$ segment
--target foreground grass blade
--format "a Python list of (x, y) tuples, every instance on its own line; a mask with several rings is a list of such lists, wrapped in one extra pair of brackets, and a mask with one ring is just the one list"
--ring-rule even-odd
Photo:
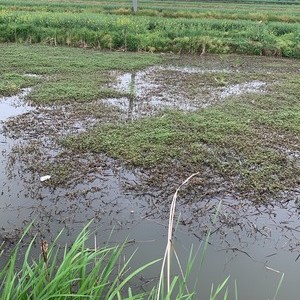
[[(44, 252), (36, 261), (30, 262), (30, 253), (34, 244), (36, 237), (32, 239), (25, 253), (23, 262), (18, 271), (17, 263), (19, 247), (21, 240), (10, 256), (6, 265), (0, 272), (0, 299), (13, 300), (41, 299), (45, 300), (52, 299), (121, 299), (125, 293), (124, 289), (133, 277), (146, 268), (160, 260), (148, 263), (122, 278), (124, 272), (131, 258), (125, 263), (120, 274), (116, 274), (118, 261), (123, 250), (124, 245), (112, 247), (107, 247), (96, 249), (92, 251), (86, 248), (85, 244), (91, 235), (88, 229), (89, 223), (78, 236), (70, 248), (65, 247), (59, 251), (54, 243), (47, 251), (47, 259)], [(143, 299), (145, 293), (137, 293), (135, 296), (129, 289), (127, 299)], [(62, 251), (62, 258), (59, 257)]]
[(280, 280), (275, 293), (273, 300), (276, 300), (276, 298), (278, 294), (280, 288), (282, 284), (285, 274), (283, 273)]

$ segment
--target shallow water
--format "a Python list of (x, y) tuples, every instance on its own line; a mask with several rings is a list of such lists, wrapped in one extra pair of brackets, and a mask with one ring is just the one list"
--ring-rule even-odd
[[(233, 96), (238, 96), (247, 93), (263, 93), (267, 83), (257, 80), (246, 82), (240, 84), (226, 85), (222, 82), (222, 74), (231, 74), (234, 70), (226, 69), (207, 69), (192, 67), (178, 67), (170, 66), (160, 67), (152, 67), (142, 71), (131, 73), (125, 73), (117, 76), (116, 82), (113, 86), (117, 91), (129, 93), (133, 97), (111, 98), (105, 99), (104, 102), (117, 107), (126, 112), (128, 119), (133, 119), (145, 116), (153, 115), (162, 110), (168, 108), (173, 108), (188, 111), (194, 111), (201, 108), (204, 108), (223, 101), (227, 98)], [(218, 87), (211, 87), (207, 89), (204, 78), (204, 85), (192, 86), (197, 92), (188, 96), (181, 85), (181, 80), (189, 81), (193, 81), (195, 75), (199, 76), (207, 74), (217, 77), (214, 79), (222, 86)], [(216, 78), (221, 75), (221, 80)], [(235, 72), (240, 73), (237, 69)]]
[(266, 86), (266, 83), (261, 81), (253, 81), (242, 84), (239, 84), (233, 85), (223, 88), (220, 94), (220, 97), (223, 98), (239, 95), (247, 93), (262, 93), (263, 91), (263, 89), (262, 88)]
[[(138, 266), (144, 263), (163, 256), (166, 240), (168, 211), (172, 195), (162, 204), (156, 201), (158, 196), (145, 191), (138, 193), (132, 189), (139, 181), (140, 173), (136, 170), (129, 170), (121, 166), (114, 166), (103, 158), (103, 164), (94, 166), (94, 171), (87, 174), (67, 188), (53, 188), (40, 181), (40, 176), (49, 174), (40, 174), (27, 169), (19, 159), (17, 152), (25, 146), (31, 146), (33, 136), (49, 153), (48, 160), (59, 152), (58, 146), (41, 136), (28, 135), (15, 138), (8, 138), (8, 133), (3, 132), (1, 126), (0, 143), (2, 156), (0, 165), (1, 177), (0, 211), (2, 232), (0, 236), (2, 240), (14, 242), (29, 222), (35, 220), (35, 231), (50, 240), (64, 227), (63, 242), (72, 240), (86, 222), (94, 218), (93, 228), (97, 228), (97, 240), (100, 245), (108, 240), (112, 232), (111, 243), (124, 241), (127, 236), (132, 245), (126, 249), (127, 254), (139, 247), (132, 264)], [(234, 294), (234, 281), (237, 281), (238, 291), (243, 300), (264, 299), (272, 299), (281, 276), (285, 272), (285, 280), (277, 299), (294, 299), (298, 291), (298, 283), (300, 228), (298, 199), (300, 199), (300, 191), (296, 190), (290, 196), (290, 200), (280, 207), (273, 202), (268, 206), (255, 205), (247, 200), (235, 199), (231, 196), (219, 198), (209, 198), (204, 201), (194, 201), (192, 206), (178, 201), (177, 211), (182, 222), (177, 226), (175, 245), (183, 266), (193, 244), (195, 249), (203, 245), (206, 231), (212, 227), (212, 234), (203, 267), (199, 269), (200, 257), (196, 260), (195, 267), (191, 275), (191, 283), (198, 279), (197, 290), (203, 299), (208, 299), (211, 283), (217, 284), (230, 275), (230, 295)], [(27, 106), (23, 100), (31, 89), (25, 89), (18, 96), (2, 98), (0, 102), (0, 111), (1, 121), (6, 121), (11, 117), (32, 113), (31, 118), (46, 119), (50, 125), (54, 121), (43, 111), (34, 111), (33, 107)], [(145, 279), (159, 276), (160, 265), (142, 273)], [(211, 221), (220, 200), (222, 204), (217, 223), (213, 226)], [(74, 123), (73, 132), (84, 130), (85, 124), (79, 121)], [(38, 160), (32, 147), (25, 154)], [(86, 156), (82, 159), (93, 161), (93, 157)], [(143, 285), (142, 280), (137, 279), (136, 285)]]
[(0, 97), (0, 121), (3, 121), (10, 117), (16, 116), (21, 114), (24, 113), (28, 112), (33, 109), (33, 107), (26, 105), (23, 100), (30, 93), (31, 89), (32, 88), (24, 88), (26, 89), (22, 89), (21, 93), (18, 94), (10, 97)]

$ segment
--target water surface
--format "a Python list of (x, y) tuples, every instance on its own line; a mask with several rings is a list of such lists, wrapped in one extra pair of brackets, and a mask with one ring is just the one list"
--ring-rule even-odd
[[(28, 106), (24, 99), (31, 89), (24, 89), (17, 96), (0, 98), (0, 118), (2, 122), (0, 138), (1, 156), (0, 170), (1, 182), (0, 211), (2, 232), (0, 236), (3, 241), (14, 243), (28, 223), (35, 219), (35, 231), (50, 241), (61, 229), (65, 228), (62, 242), (71, 242), (88, 220), (94, 219), (93, 228), (97, 229), (97, 243), (100, 245), (108, 241), (113, 244), (123, 242), (127, 237), (131, 246), (126, 248), (126, 255), (139, 248), (132, 263), (135, 267), (163, 256), (166, 243), (168, 210), (172, 199), (172, 194), (160, 204), (154, 191), (137, 191), (133, 188), (140, 182), (140, 170), (130, 170), (106, 157), (89, 155), (77, 158), (79, 162), (85, 160), (93, 167), (90, 173), (78, 173), (78, 178), (67, 187), (52, 187), (40, 181), (40, 176), (53, 174), (39, 173), (26, 167), (24, 160), (51, 160), (61, 152), (59, 145), (41, 132), (37, 126), (23, 129), (18, 137), (12, 137), (3, 127), (8, 121), (15, 122), (17, 117), (28, 118), (35, 124), (46, 122), (45, 127), (62, 134), (84, 131), (89, 122), (72, 119), (72, 126), (66, 130), (54, 123), (65, 118), (67, 111), (58, 119), (54, 108), (45, 109)], [(233, 295), (235, 279), (237, 282), (238, 290), (243, 300), (264, 299), (272, 299), (281, 276), (285, 272), (285, 280), (277, 299), (294, 299), (298, 292), (299, 278), (298, 274), (300, 232), (299, 209), (300, 190), (296, 190), (290, 195), (291, 199), (280, 206), (275, 202), (268, 205), (257, 205), (248, 200), (235, 199), (232, 195), (208, 198), (202, 201), (192, 200), (193, 205), (189, 205), (178, 199), (177, 214), (180, 221), (177, 227), (174, 244), (184, 266), (192, 246), (196, 249), (202, 245), (208, 230), (213, 230), (205, 258), (205, 264), (200, 268), (201, 254), (196, 261), (191, 276), (191, 284), (198, 280), (196, 287), (200, 298), (207, 299), (210, 292), (211, 283), (217, 284), (230, 275), (230, 295)], [(136, 75), (126, 74), (120, 79), (120, 87), (134, 89), (139, 97), (145, 93), (143, 84), (135, 86), (148, 71)], [(265, 86), (263, 82), (252, 82), (242, 86), (233, 86), (219, 89), (219, 97), (231, 96), (236, 91), (257, 92)], [(150, 279), (159, 277), (160, 265), (143, 272), (142, 278)], [(124, 102), (124, 109), (132, 111), (132, 115), (141, 113), (133, 103), (131, 109), (127, 99), (117, 99)], [(216, 224), (211, 223), (220, 200), (222, 204)], [(160, 106), (161, 97), (156, 101), (154, 96), (147, 104)], [(137, 286), (143, 285), (148, 289), (152, 281), (147, 285), (141, 278), (136, 281)], [(156, 89), (157, 85), (150, 82), (146, 88)], [(99, 165), (92, 165), (92, 161), (100, 161)], [(174, 263), (174, 272), (179, 271)]]

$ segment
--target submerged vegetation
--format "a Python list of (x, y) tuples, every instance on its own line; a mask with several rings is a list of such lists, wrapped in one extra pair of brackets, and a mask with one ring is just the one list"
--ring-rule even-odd
[[(34, 84), (34, 89), (26, 98), (39, 106), (52, 104), (65, 106), (58, 124), (66, 122), (66, 114), (75, 115), (79, 118), (91, 118), (96, 120), (86, 133), (61, 139), (62, 145), (78, 153), (89, 152), (104, 153), (130, 166), (142, 168), (149, 174), (148, 183), (153, 186), (166, 182), (171, 175), (179, 180), (194, 172), (201, 172), (204, 181), (195, 183), (198, 189), (205, 190), (208, 186), (212, 194), (225, 190), (244, 197), (265, 200), (299, 185), (300, 167), (298, 162), (300, 121), (298, 61), (279, 59), (274, 60), (250, 57), (227, 56), (198, 58), (163, 56), (148, 54), (113, 53), (82, 49), (54, 48), (43, 46), (24, 46), (13, 44), (0, 46), (4, 58), (1, 62), (1, 77), (5, 79), (5, 85), (1, 86), (1, 95), (13, 94), (17, 89)], [(193, 99), (194, 103), (201, 102), (203, 97), (212, 98), (211, 93), (238, 83), (246, 83), (250, 80), (261, 80), (267, 84), (264, 92), (235, 95), (220, 100), (209, 102), (212, 106), (189, 112), (173, 109), (158, 111), (155, 115), (125, 123), (121, 109), (105, 103), (107, 97), (123, 97), (129, 101), (137, 96), (129, 92), (115, 89), (112, 83), (116, 82), (116, 74), (110, 71), (116, 69), (125, 72), (131, 72), (158, 63), (167, 66), (172, 65), (202, 68), (200, 73), (185, 75), (176, 71), (163, 71), (156, 73), (163, 88), (156, 91), (157, 95), (165, 92), (168, 85), (172, 86), (173, 94), (180, 93), (187, 104)], [(55, 162), (49, 163), (44, 162), (40, 167), (35, 163), (31, 168), (37, 172), (43, 169), (55, 174), (63, 174), (52, 181), (57, 185), (61, 181), (65, 183), (70, 177), (76, 164)], [(9, 131), (20, 130), (27, 125), (22, 123), (12, 122)], [(26, 76), (31, 73), (40, 74), (40, 77)], [(32, 119), (28, 119), (28, 129), (32, 126)], [(206, 74), (202, 71), (206, 69), (212, 70)], [(35, 125), (41, 127), (41, 122)]]
[(226, 4), (226, 10), (223, 3), (215, 3), (211, 5), (201, 2), (176, 2), (176, 10), (170, 2), (141, 2), (139, 11), (137, 15), (132, 15), (130, 4), (112, 2), (88, 1), (81, 3), (71, 3), (67, 1), (46, 3), (47, 2), (0, 0), (0, 42), (40, 43), (44, 44), (117, 50), (186, 53), (196, 54), (211, 53), (232, 53), (296, 57), (300, 57), (300, 45), (299, 3), (295, 1), (292, 5), (261, 3), (257, 2), (254, 6), (241, 2), (237, 4)]
[[(200, 171), (203, 177), (210, 173), (216, 178), (222, 178), (232, 183), (229, 189), (233, 189), (237, 192), (245, 193), (261, 199), (282, 190), (299, 185), (300, 168), (293, 160), (288, 157), (286, 151), (298, 151), (300, 128), (299, 104), (296, 99), (300, 97), (299, 90), (299, 82), (289, 86), (290, 94), (284, 95), (291, 98), (289, 103), (281, 103), (282, 96), (280, 92), (277, 97), (262, 95), (229, 101), (223, 105), (198, 111), (193, 113), (167, 111), (161, 116), (139, 120), (129, 124), (106, 125), (92, 130), (88, 133), (67, 139), (64, 144), (81, 151), (102, 151), (113, 157), (121, 159), (128, 164), (140, 167), (155, 169), (160, 173), (158, 169), (163, 169), (168, 174), (181, 173), (186, 175), (192, 172)], [(283, 88), (279, 85), (275, 87), (277, 91)], [(204, 180), (202, 188), (208, 183)]]

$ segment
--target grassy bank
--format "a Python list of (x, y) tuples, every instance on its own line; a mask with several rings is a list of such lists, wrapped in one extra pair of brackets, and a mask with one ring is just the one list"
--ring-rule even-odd
[(57, 3), (53, 2), (48, 3), (31, 1), (27, 2), (14, 2), (1, 0), (0, 5), (0, 42), (40, 43), (54, 45), (61, 45), (77, 47), (88, 47), (113, 50), (161, 52), (169, 52), (198, 54), (209, 53), (233, 53), (295, 57), (300, 57), (300, 40), (299, 9), (296, 5), (294, 9), (288, 6), (260, 6), (240, 3), (237, 7), (227, 4), (224, 11), (224, 5), (216, 3), (211, 7), (203, 8), (201, 3), (186, 4), (179, 2), (176, 9), (170, 9), (166, 3), (160, 8), (149, 2), (142, 3), (139, 15), (132, 15), (130, 7), (116, 8), (114, 3), (93, 2), (75, 3), (75, 8), (68, 2)]

